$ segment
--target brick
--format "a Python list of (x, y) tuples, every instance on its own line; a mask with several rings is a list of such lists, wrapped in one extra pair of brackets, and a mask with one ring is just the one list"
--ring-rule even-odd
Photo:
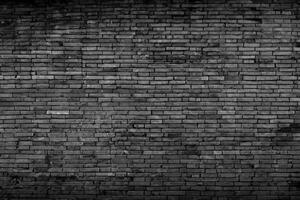
[(48, 109), (47, 114), (56, 115), (68, 115), (69, 113), (69, 111), (59, 111), (53, 110), (49, 110)]

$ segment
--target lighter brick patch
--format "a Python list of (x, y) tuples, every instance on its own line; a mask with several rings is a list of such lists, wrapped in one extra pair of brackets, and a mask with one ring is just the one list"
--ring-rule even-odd
[(56, 115), (68, 115), (69, 113), (69, 111), (59, 111), (49, 110), (48, 109), (47, 114)]
[(50, 75), (34, 75), (33, 74), (32, 79), (54, 79), (54, 76)]
[(99, 172), (101, 173), (96, 173), (97, 176), (115, 176), (115, 173), (109, 172)]

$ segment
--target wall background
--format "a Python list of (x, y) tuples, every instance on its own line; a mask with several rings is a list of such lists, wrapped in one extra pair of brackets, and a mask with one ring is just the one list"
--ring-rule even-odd
[(298, 199), (300, 195), (300, 116), (299, 110), (300, 92), (299, 80), (300, 38), (300, 6), (297, 0), (181, 0), (139, 1), (135, 0), (105, 1), (84, 0), (58, 1), (17, 1), (0, 4), (0, 195), (1, 199), (199, 199), (266, 199), (275, 200)]

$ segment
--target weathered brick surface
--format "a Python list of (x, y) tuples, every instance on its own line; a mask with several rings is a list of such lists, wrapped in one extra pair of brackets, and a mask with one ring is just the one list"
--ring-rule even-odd
[(297, 0), (139, 0), (123, 0), (21, 1), (0, 1), (0, 199), (191, 199), (256, 199), (283, 200), (300, 198), (300, 77), (300, 6)]

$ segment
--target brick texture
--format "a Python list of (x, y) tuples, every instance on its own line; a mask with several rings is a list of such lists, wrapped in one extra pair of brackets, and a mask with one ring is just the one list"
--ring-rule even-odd
[(300, 200), (300, 66), (300, 3), (296, 0), (90, 0), (31, 0), (0, 1), (0, 199), (6, 200), (27, 199), (59, 199), (70, 200), (91, 199), (108, 200), (112, 199), (213, 200), (241, 199), (254, 200)]

